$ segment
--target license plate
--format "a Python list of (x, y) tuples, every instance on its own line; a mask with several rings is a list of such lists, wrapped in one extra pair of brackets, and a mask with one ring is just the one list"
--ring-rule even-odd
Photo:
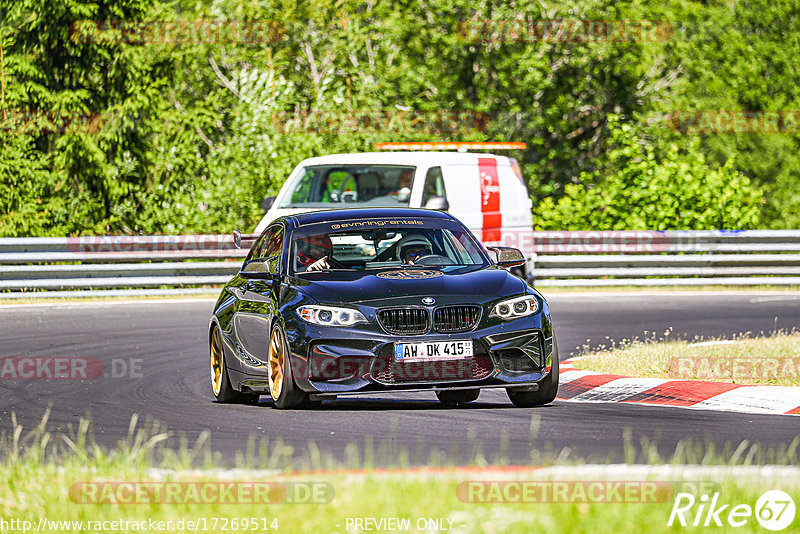
[(395, 343), (395, 361), (411, 361), (430, 360), (461, 359), (468, 358), (473, 356), (473, 345), (472, 340), (458, 340), (454, 341), (425, 342), (419, 343)]

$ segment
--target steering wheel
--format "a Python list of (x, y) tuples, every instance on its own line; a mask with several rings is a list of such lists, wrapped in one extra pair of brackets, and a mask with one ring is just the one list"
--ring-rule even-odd
[(446, 256), (435, 254), (428, 254), (430, 255), (423, 256), (416, 261), (414, 265), (446, 266), (449, 265), (454, 265), (456, 264), (453, 260)]
[[(332, 200), (342, 203), (346, 202), (344, 198), (346, 192), (345, 189), (351, 182), (355, 188), (356, 184), (352, 175), (348, 175), (342, 183), (338, 190), (330, 194)], [(356, 201), (358, 194), (356, 191), (352, 191), (353, 195), (351, 196), (353, 197), (352, 201)], [(336, 198), (334, 200), (334, 194)]]

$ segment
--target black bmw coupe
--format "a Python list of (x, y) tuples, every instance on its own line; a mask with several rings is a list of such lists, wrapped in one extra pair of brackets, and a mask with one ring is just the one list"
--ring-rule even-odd
[(547, 302), (538, 292), (506, 269), (523, 264), (524, 258), (518, 250), (504, 247), (485, 249), (458, 220), (444, 212), (420, 209), (360, 209), (306, 213), (278, 218), (256, 238), (238, 274), (226, 284), (216, 304), (209, 326), (212, 390), (218, 402), (255, 402), (261, 394), (269, 394), (277, 408), (302, 407), (340, 396), (392, 391), (434, 391), (443, 404), (459, 404), (476, 400), (482, 388), (505, 388), (512, 403), (520, 408), (546, 404), (555, 398), (558, 386), (558, 352)]

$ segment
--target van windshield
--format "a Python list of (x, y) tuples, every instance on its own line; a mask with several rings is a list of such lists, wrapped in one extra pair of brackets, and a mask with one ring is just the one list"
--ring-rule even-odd
[(334, 204), (346, 203), (350, 207), (368, 206), (383, 207), (408, 207), (415, 168), (414, 166), (354, 164), (352, 165), (322, 165), (308, 166), (303, 168), (280, 203), (280, 208), (330, 208)]

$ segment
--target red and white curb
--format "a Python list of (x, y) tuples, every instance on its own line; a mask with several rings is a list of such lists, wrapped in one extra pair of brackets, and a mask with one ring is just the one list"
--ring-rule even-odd
[(580, 402), (625, 403), (689, 408), (763, 414), (800, 415), (800, 387), (760, 386), (693, 380), (680, 380), (653, 378), (635, 378), (616, 375), (609, 375), (573, 368), (574, 359), (561, 361), (557, 399)]

